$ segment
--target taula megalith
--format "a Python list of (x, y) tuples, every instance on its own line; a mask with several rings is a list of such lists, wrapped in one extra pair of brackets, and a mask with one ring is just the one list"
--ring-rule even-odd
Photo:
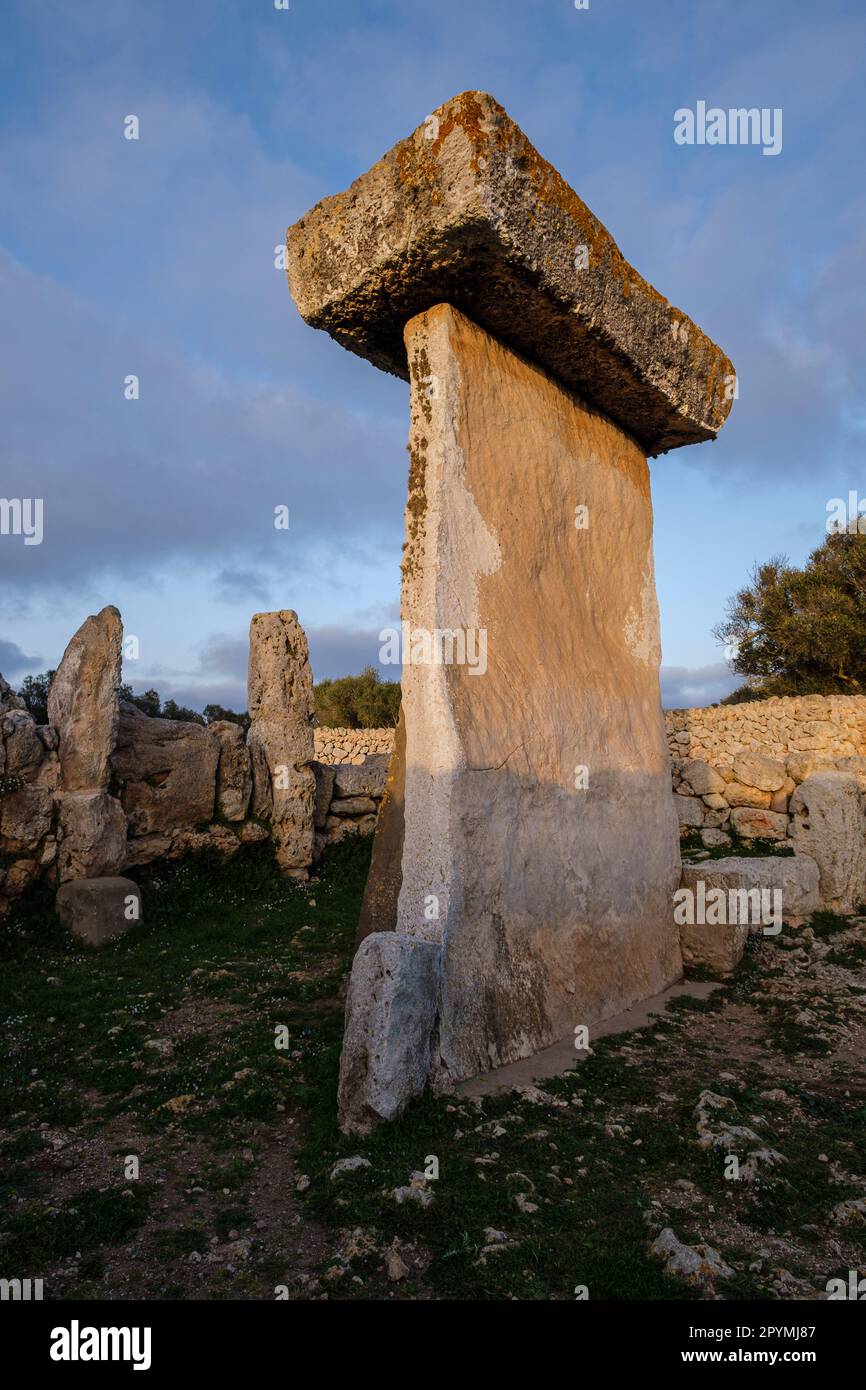
[(340, 1083), (341, 1125), (357, 1132), (394, 1115), (427, 1085), (443, 1091), (459, 1080), (534, 1052), (663, 989), (681, 974), (681, 958), (671, 902), (681, 869), (658, 681), (659, 639), (647, 455), (714, 437), (730, 411), (734, 379), (731, 362), (698, 328), (632, 271), (603, 227), (489, 95), (471, 91), (445, 104), (344, 193), (323, 201), (288, 231), (288, 273), (291, 290), (305, 320), (411, 385), (410, 458), (400, 635), (404, 722), (380, 822), (349, 991)]

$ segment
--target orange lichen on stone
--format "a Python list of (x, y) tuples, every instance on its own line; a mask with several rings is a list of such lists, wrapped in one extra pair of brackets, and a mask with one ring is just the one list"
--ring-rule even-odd
[[(732, 407), (722, 384), (734, 371), (726, 355), (628, 264), (608, 231), (493, 98), (482, 92), (464, 92), (437, 109), (344, 193), (322, 201), (288, 231), (287, 271), (290, 287), (303, 317), (382, 369), (409, 378), (402, 331), (409, 320), (438, 303), (450, 303), (512, 349), (540, 366), (581, 398), (608, 415), (651, 453), (714, 437)], [(670, 323), (682, 325), (675, 337)]]

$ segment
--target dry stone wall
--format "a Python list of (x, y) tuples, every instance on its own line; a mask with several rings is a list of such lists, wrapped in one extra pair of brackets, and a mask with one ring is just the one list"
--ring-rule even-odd
[(370, 755), (390, 754), (393, 749), (395, 732), (394, 728), (367, 729), (335, 728), (319, 727), (314, 730), (315, 755), (318, 762), (325, 764), (360, 764)]
[(730, 765), (735, 755), (749, 751), (756, 751), (770, 758), (783, 759), (790, 753), (828, 753), (835, 757), (866, 754), (866, 696), (810, 696), (778, 698), (717, 707), (668, 710), (665, 715), (669, 751), (673, 760), (698, 759), (716, 766)]
[(115, 607), (88, 618), (69, 643), (49, 694), (50, 725), (39, 726), (0, 674), (0, 916), (42, 876), (56, 883), (114, 875), (160, 859), (176, 859), (211, 846), (228, 858), (243, 845), (273, 838), (285, 871), (301, 877), (331, 843), (373, 831), (384, 788), (393, 730), (319, 732), (315, 749), (312, 725), (312, 684), (305, 637), (294, 612), (256, 615), (252, 625), (251, 735), (235, 722), (221, 721), (208, 725), (149, 717), (132, 704), (118, 699), (122, 621)]
[(795, 795), (800, 785), (814, 774), (832, 772), (850, 775), (861, 793), (866, 791), (866, 696), (803, 696), (708, 708), (667, 711), (665, 715), (676, 808), (682, 833), (700, 832), (708, 847), (732, 835), (751, 840), (796, 841), (802, 816), (802, 795)]

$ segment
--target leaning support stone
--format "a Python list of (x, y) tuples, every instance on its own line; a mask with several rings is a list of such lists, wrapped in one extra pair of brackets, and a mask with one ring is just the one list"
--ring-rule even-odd
[(305, 878), (313, 857), (314, 837), (315, 780), (311, 765), (314, 759), (312, 678), (306, 636), (294, 611), (255, 614), (250, 622), (248, 684), (248, 704), (251, 721), (248, 738), (253, 770), (253, 814), (268, 813), (272, 823), (277, 862), (287, 876)]
[[(319, 204), (288, 233), (288, 280), (302, 315), (344, 345), (411, 382), (410, 465), (400, 631), (405, 743), (392, 771), (393, 802), (384, 809), (362, 916), (362, 936), (349, 991), (340, 1094), (341, 1124), (388, 1116), (369, 1096), (416, 1094), (425, 1056), (436, 1089), (534, 1051), (664, 989), (682, 970), (672, 897), (681, 870), (658, 683), (659, 641), (652, 552), (652, 514), (646, 454), (714, 437), (730, 409), (735, 378), (726, 356), (628, 266), (607, 233), (490, 96), (467, 92), (440, 109), (346, 192)], [(413, 1019), (411, 1060), (376, 1041), (387, 1027), (386, 1011)], [(384, 951), (396, 951), (400, 969), (372, 997), (369, 978)], [(426, 943), (437, 952), (436, 972), (405, 965), (408, 942)]]
[(346, 1132), (365, 1133), (376, 1124), (396, 1117), (410, 1100), (424, 1091), (429, 1073), (434, 1036), (442, 948), (414, 937), (388, 932), (369, 935), (361, 944), (354, 960), (347, 1002), (347, 1023), (341, 1060), (339, 1107), (342, 1127)]

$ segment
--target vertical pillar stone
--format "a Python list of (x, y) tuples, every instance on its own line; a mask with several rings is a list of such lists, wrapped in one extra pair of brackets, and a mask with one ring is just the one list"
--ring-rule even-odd
[(277, 861), (286, 875), (305, 879), (313, 857), (314, 835), (315, 780), (311, 765), (314, 758), (312, 677), (306, 636), (294, 611), (254, 614), (249, 633), (248, 703), (251, 722), (248, 736), (253, 772), (252, 813), (267, 814), (271, 821)]
[(405, 330), (411, 380), (411, 463), (402, 600), (406, 737), (405, 827), (396, 931), (444, 943), (438, 1062), (444, 1083), (538, 1051), (575, 1029), (658, 992), (679, 975), (682, 966), (669, 904), (680, 875), (679, 848), (658, 682), (659, 642), (648, 465), (639, 447), (620, 429), (447, 305), (412, 318)]
[(288, 233), (289, 285), (305, 320), (411, 385), (410, 463), (401, 608), (405, 748), (394, 777), (403, 789), (383, 811), (348, 1001), (339, 1097), (342, 1128), (359, 1131), (393, 1115), (428, 1083), (438, 1089), (541, 1048), (665, 988), (682, 970), (671, 896), (679, 880), (679, 848), (658, 682), (660, 652), (647, 455), (714, 437), (729, 412), (735, 378), (725, 355), (627, 265), (607, 232), (492, 98), (476, 91), (447, 102), (348, 190), (319, 204)]
[(122, 617), (115, 606), (107, 606), (96, 615), (89, 616), (71, 639), (51, 684), (48, 699), (49, 724), (57, 729), (60, 776), (58, 792), (60, 838), (58, 861), (60, 879), (93, 878), (116, 873), (126, 860), (127, 824), (120, 802), (108, 792), (111, 774), (110, 760), (117, 740), (119, 717), (118, 692), (121, 676)]

